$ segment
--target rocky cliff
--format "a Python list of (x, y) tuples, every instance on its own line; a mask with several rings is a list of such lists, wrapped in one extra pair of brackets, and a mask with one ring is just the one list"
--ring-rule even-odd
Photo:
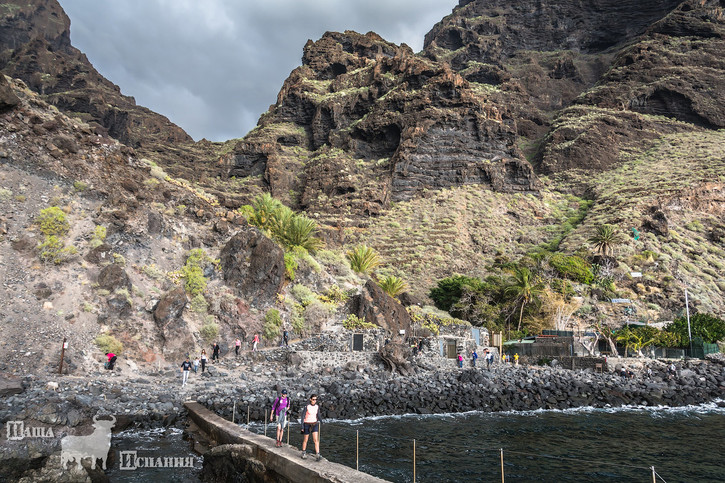
[[(551, 300), (567, 304), (578, 298), (583, 305), (572, 318), (585, 328), (603, 320), (625, 321), (627, 315), (607, 300), (630, 298), (644, 320), (669, 320), (683, 309), (682, 288), (688, 286), (694, 310), (723, 313), (725, 259), (725, 142), (723, 92), (724, 3), (716, 0), (552, 2), (463, 1), (428, 33), (422, 53), (388, 42), (374, 33), (330, 32), (304, 46), (302, 64), (285, 80), (275, 103), (246, 137), (224, 143), (193, 142), (177, 125), (141, 107), (93, 69), (83, 54), (70, 45), (69, 21), (55, 0), (0, 5), (0, 68), (9, 78), (0, 77), (0, 195), (5, 206), (0, 218), (0, 274), (4, 280), (0, 307), (9, 340), (26, 338), (40, 348), (49, 337), (71, 331), (86, 348), (96, 333), (112, 334), (124, 343), (136, 361), (151, 362), (180, 355), (188, 345), (202, 345), (215, 324), (220, 338), (261, 331), (268, 308), (275, 306), (285, 324), (300, 323), (317, 328), (341, 323), (349, 311), (339, 293), (362, 292), (367, 281), (352, 273), (343, 253), (360, 242), (375, 248), (383, 260), (377, 276), (396, 275), (408, 282), (414, 299), (423, 301), (436, 281), (455, 272), (484, 277), (528, 254), (541, 261), (553, 255), (578, 254), (588, 264), (593, 250), (588, 240), (598, 226), (611, 223), (622, 233), (640, 232), (639, 240), (628, 235), (616, 252), (617, 266), (606, 268), (607, 289), (571, 280), (543, 264), (542, 273), (551, 280)], [(263, 191), (317, 220), (328, 249), (314, 257), (283, 251), (263, 233), (248, 227), (237, 209)], [(71, 220), (66, 247), (50, 262), (35, 219), (49, 205), (62, 210)], [(23, 344), (14, 341), (0, 356), (0, 370), (8, 369)], [(527, 313), (525, 322), (551, 325), (552, 315), (543, 311)], [(77, 365), (92, 359), (88, 350)]]

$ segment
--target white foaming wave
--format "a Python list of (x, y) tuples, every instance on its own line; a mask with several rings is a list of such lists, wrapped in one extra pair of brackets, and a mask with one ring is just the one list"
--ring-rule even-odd
[(351, 426), (362, 425), (366, 422), (381, 420), (400, 420), (409, 419), (413, 420), (432, 419), (459, 419), (474, 415), (484, 415), (491, 418), (516, 416), (525, 417), (534, 417), (549, 413), (572, 414), (605, 413), (610, 414), (632, 412), (643, 412), (650, 413), (652, 417), (663, 417), (673, 414), (681, 414), (694, 416), (708, 414), (725, 414), (725, 400), (717, 399), (710, 402), (698, 405), (676, 406), (678, 407), (660, 405), (656, 406), (630, 405), (615, 407), (610, 406), (600, 407), (589, 406), (561, 409), (539, 409), (523, 411), (496, 411), (498, 412), (476, 410), (456, 413), (421, 414), (410, 413), (399, 415), (381, 415), (349, 419), (329, 419), (325, 421), (347, 424)]

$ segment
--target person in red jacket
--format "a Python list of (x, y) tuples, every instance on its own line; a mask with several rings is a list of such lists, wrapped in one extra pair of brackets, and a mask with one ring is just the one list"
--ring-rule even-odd
[(108, 353), (104, 354), (107, 356), (107, 360), (106, 367), (109, 370), (113, 370), (117, 357), (114, 353)]

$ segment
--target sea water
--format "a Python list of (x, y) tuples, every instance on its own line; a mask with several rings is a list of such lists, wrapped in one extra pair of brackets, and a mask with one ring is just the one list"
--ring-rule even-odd
[[(413, 482), (414, 470), (416, 482), (501, 482), (501, 449), (505, 482), (652, 482), (652, 466), (658, 482), (725, 482), (725, 409), (713, 404), (694, 407), (674, 408), (627, 408), (605, 409), (582, 408), (573, 410), (490, 413), (473, 412), (457, 414), (389, 416), (347, 421), (323, 421), (321, 435), (321, 453), (325, 458), (394, 482)], [(114, 436), (112, 449), (118, 450), (138, 447), (140, 438), (145, 452), (194, 455), (180, 431), (139, 433), (130, 431)], [(197, 460), (198, 467), (191, 469), (138, 469), (134, 471), (120, 471), (116, 463), (109, 473), (112, 481), (198, 481), (202, 460)], [(299, 425), (292, 423), (289, 434), (291, 444), (297, 448), (302, 444)], [(253, 422), (248, 429), (264, 434), (265, 425)], [(275, 427), (267, 426), (267, 435), (274, 439)], [(315, 449), (310, 440), (307, 451)]]

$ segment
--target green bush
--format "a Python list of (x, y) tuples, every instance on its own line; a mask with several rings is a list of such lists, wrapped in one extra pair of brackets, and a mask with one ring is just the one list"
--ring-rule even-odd
[(205, 324), (200, 328), (199, 333), (202, 338), (208, 343), (213, 342), (217, 337), (219, 333), (219, 327), (217, 323), (213, 322), (210, 322)]
[(263, 327), (263, 338), (268, 341), (276, 339), (280, 336), (280, 330), (282, 326), (282, 321), (280, 313), (277, 309), (269, 309), (265, 315), (265, 321)]
[(94, 341), (97, 347), (104, 353), (113, 353), (119, 355), (123, 350), (123, 344), (119, 341), (113, 336), (109, 334), (105, 333), (100, 335), (96, 337)]
[(349, 299), (349, 294), (343, 290), (337, 285), (333, 285), (327, 289), (323, 295), (319, 295), (318, 299), (325, 303), (337, 305), (344, 303)]
[(567, 279), (572, 279), (581, 283), (591, 284), (594, 279), (594, 275), (590, 264), (579, 256), (573, 255), (569, 256), (559, 253), (550, 256), (549, 265), (556, 270), (561, 277)]
[[(719, 341), (725, 340), (725, 321), (714, 315), (705, 313), (700, 313), (690, 316), (690, 322), (691, 334), (693, 338), (700, 337), (707, 343), (715, 343)], [(681, 347), (685, 347), (689, 342), (688, 330), (686, 317), (678, 317), (664, 329), (668, 332), (675, 334), (680, 337), (680, 341)]]
[(63, 241), (56, 236), (52, 235), (45, 236), (44, 242), (39, 245), (40, 253), (40, 259), (45, 262), (51, 262), (57, 265), (61, 264), (71, 259), (75, 255), (77, 254), (77, 250), (75, 247), (71, 246), (66, 247)]
[(552, 290), (568, 299), (576, 294), (576, 293), (571, 284), (568, 280), (564, 280), (557, 278), (553, 278), (549, 284)]
[(192, 297), (204, 293), (207, 287), (207, 281), (201, 268), (197, 266), (193, 266), (185, 265), (182, 269), (182, 277), (184, 280), (184, 288)]
[(40, 230), (44, 235), (51, 236), (49, 235), (60, 236), (64, 235), (69, 231), (70, 227), (65, 214), (61, 209), (56, 206), (52, 206), (41, 210), (40, 214), (35, 221), (40, 226)]
[(300, 304), (295, 304), (292, 312), (291, 319), (291, 323), (293, 331), (297, 334), (301, 336), (303, 335), (306, 329), (304, 314), (304, 307)]
[(206, 300), (203, 294), (199, 293), (192, 298), (190, 304), (192, 311), (196, 313), (206, 313), (209, 305)]
[(314, 292), (306, 286), (301, 284), (294, 284), (290, 289), (290, 291), (297, 301), (298, 301), (304, 306), (308, 305), (317, 299), (317, 298)]
[(446, 311), (450, 311), (451, 307), (462, 297), (464, 287), (469, 287), (475, 289), (480, 287), (482, 282), (477, 278), (460, 275), (453, 275), (453, 276), (442, 279), (437, 282), (437, 286), (430, 290), (429, 296), (434, 302), (435, 306), (440, 309)]
[(349, 314), (343, 322), (343, 328), (350, 330), (360, 330), (373, 329), (379, 327), (372, 323), (366, 322), (365, 320), (358, 317), (354, 314)]
[(85, 191), (88, 187), (88, 185), (84, 182), (80, 181), (76, 181), (73, 183), (74, 189), (77, 192), (81, 192)]
[(207, 280), (204, 275), (204, 265), (210, 262), (215, 262), (205, 253), (202, 248), (190, 250), (184, 267), (182, 267), (180, 275), (184, 280), (185, 290), (193, 297), (206, 291), (207, 285)]
[(359, 245), (347, 252), (347, 257), (350, 263), (352, 270), (358, 273), (368, 274), (375, 268), (380, 265), (380, 260), (379, 256), (374, 249), (365, 245)]
[(406, 283), (400, 278), (392, 275), (388, 275), (383, 278), (379, 281), (379, 285), (383, 291), (393, 298), (400, 294), (404, 292), (408, 288)]
[(107, 235), (107, 231), (106, 227), (100, 225), (96, 225), (94, 231), (89, 244), (91, 248), (95, 248), (101, 245), (105, 240)]
[(293, 253), (289, 252), (284, 252), (285, 275), (290, 281), (294, 281), (295, 277), (295, 273), (298, 268), (298, 263), (297, 259)]

